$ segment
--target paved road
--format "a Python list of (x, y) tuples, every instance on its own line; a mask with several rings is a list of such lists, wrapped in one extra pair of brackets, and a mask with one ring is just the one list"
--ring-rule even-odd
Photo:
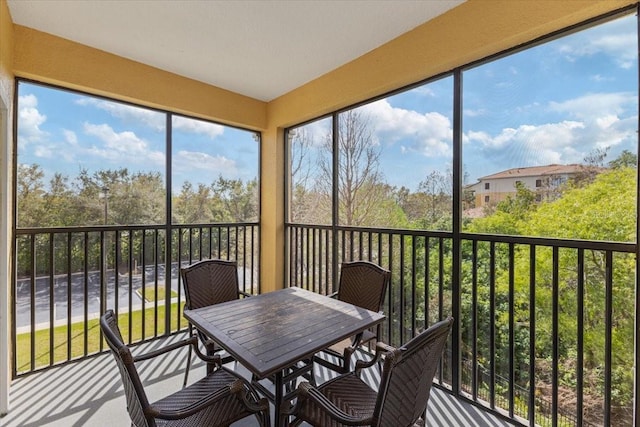
[[(71, 317), (83, 319), (85, 302), (87, 302), (88, 314), (89, 318), (98, 316), (100, 312), (100, 300), (101, 288), (100, 271), (88, 273), (85, 287), (85, 274), (73, 274), (69, 286), (66, 275), (54, 277), (53, 304), (50, 301), (50, 282), (49, 277), (40, 277), (36, 279), (34, 296), (35, 302), (35, 325), (41, 324), (48, 328), (50, 319), (50, 313), (53, 306), (56, 322), (67, 322), (68, 295), (71, 295)], [(20, 328), (29, 327), (31, 323), (31, 296), (29, 280), (18, 280), (17, 284), (16, 301), (16, 326)], [(119, 311), (128, 310), (129, 305), (130, 285), (129, 274), (117, 276), (117, 292)], [(116, 292), (115, 271), (109, 270), (107, 274), (106, 295), (106, 308), (115, 308)], [(142, 288), (143, 274), (134, 274), (131, 278), (131, 303), (133, 309), (140, 309), (142, 301), (135, 291)], [(144, 278), (147, 287), (154, 285), (156, 276), (155, 267), (146, 267)], [(165, 280), (164, 267), (158, 266), (158, 284), (164, 285)], [(172, 289), (177, 292), (177, 271), (173, 267), (171, 282)]]
[[(48, 276), (37, 278), (34, 291), (35, 310), (34, 314), (36, 328), (42, 327), (49, 328), (50, 314), (53, 306), (56, 323), (66, 324), (68, 316), (68, 295), (70, 295), (72, 321), (83, 321), (84, 315), (85, 299), (87, 303), (87, 317), (92, 319), (100, 315), (101, 273), (97, 271), (88, 273), (85, 287), (85, 277), (83, 273), (73, 274), (69, 285), (67, 275), (56, 276), (54, 280), (53, 297), (53, 305), (50, 301), (50, 281)], [(129, 274), (117, 276), (117, 290), (118, 308), (120, 312), (128, 311), (131, 298), (132, 310), (140, 309), (142, 305), (142, 299), (135, 291), (142, 288), (143, 274), (134, 274), (130, 281)], [(32, 321), (30, 284), (29, 280), (18, 280), (16, 294), (16, 325), (19, 332), (29, 330)], [(108, 270), (106, 285), (106, 308), (115, 308), (116, 294), (116, 279), (114, 270)], [(154, 265), (145, 267), (144, 281), (147, 287), (153, 287), (156, 280), (156, 270)], [(178, 274), (177, 265), (173, 265), (171, 273), (171, 289), (177, 292), (178, 288)], [(157, 280), (159, 285), (165, 285), (164, 265), (159, 265), (157, 271)], [(250, 270), (246, 269), (247, 281), (251, 277), (258, 278), (257, 271), (250, 277)], [(239, 283), (243, 283), (243, 269), (239, 269)], [(182, 302), (185, 294), (181, 292)], [(153, 306), (148, 302), (147, 307)]]

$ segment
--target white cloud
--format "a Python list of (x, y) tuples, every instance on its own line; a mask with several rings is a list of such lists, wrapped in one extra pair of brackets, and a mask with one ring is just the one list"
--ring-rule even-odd
[(47, 117), (38, 111), (38, 101), (35, 95), (30, 94), (28, 95), (20, 96), (18, 102), (19, 111), (18, 112), (18, 120), (20, 124), (19, 129), (19, 135), (22, 144), (32, 142), (37, 142), (46, 139), (48, 134), (40, 129), (40, 126), (46, 121)]
[(433, 89), (427, 85), (422, 85), (409, 91), (409, 93), (414, 93), (427, 97), (435, 97), (435, 93)]
[(547, 123), (538, 125), (524, 124), (514, 128), (505, 128), (499, 133), (494, 135), (481, 131), (469, 131), (463, 136), (465, 144), (476, 144), (482, 153), (482, 158), (500, 163), (500, 159), (509, 159), (506, 164), (541, 165), (557, 163), (562, 164), (581, 163), (587, 154), (597, 148), (613, 147), (635, 137), (635, 121), (633, 117), (622, 119), (615, 115), (610, 114), (588, 121), (579, 121), (567, 120), (554, 123)]
[(599, 54), (609, 55), (617, 66), (624, 69), (628, 69), (634, 66), (637, 61), (637, 39), (635, 31), (630, 31), (627, 25), (629, 21), (621, 20), (600, 27), (596, 27), (587, 32), (582, 33), (578, 33), (573, 37), (566, 38), (559, 46), (558, 51), (564, 55), (567, 60), (574, 61), (580, 57), (587, 57)]
[[(133, 122), (141, 124), (158, 132), (164, 132), (166, 127), (166, 116), (162, 113), (153, 110), (110, 101), (86, 97), (76, 100), (77, 105), (92, 106), (107, 112), (112, 116), (121, 119), (126, 122)], [(187, 118), (180, 116), (173, 116), (173, 120), (172, 125), (174, 130), (205, 135), (213, 139), (224, 133), (224, 126), (217, 124), (195, 119)]]
[(33, 153), (36, 157), (43, 158), (52, 158), (53, 156), (52, 146), (40, 145), (36, 145), (38, 146), (34, 147)]
[(160, 165), (164, 163), (164, 153), (151, 150), (147, 142), (139, 138), (134, 132), (128, 131), (117, 133), (108, 124), (97, 124), (84, 123), (83, 128), (86, 134), (97, 138), (104, 143), (103, 147), (92, 146), (88, 151), (92, 154), (113, 161), (117, 161), (128, 162), (133, 161), (149, 163)]
[(620, 92), (616, 93), (599, 93), (587, 94), (583, 96), (561, 102), (550, 102), (549, 107), (550, 111), (562, 113), (574, 118), (587, 121), (594, 121), (601, 117), (607, 116), (613, 114), (619, 115), (624, 113), (637, 102), (637, 95), (626, 92)]
[(600, 74), (597, 74), (590, 76), (589, 79), (595, 82), (599, 82), (597, 83), (604, 82), (609, 82), (614, 80), (614, 78), (613, 77), (609, 77), (603, 76)]
[(76, 100), (76, 105), (88, 106), (92, 106), (107, 112), (112, 116), (121, 119), (126, 122), (135, 122), (146, 126), (158, 132), (163, 132), (166, 127), (166, 116), (162, 113), (157, 112), (152, 110), (133, 106), (116, 102), (87, 97), (83, 97)]
[(332, 122), (331, 119), (322, 119), (304, 125), (292, 130), (295, 132), (294, 141), (297, 139), (302, 139), (311, 147), (315, 149), (321, 148), (323, 146), (324, 142), (331, 134), (332, 130), (331, 126)]
[(482, 108), (480, 109), (464, 109), (463, 111), (463, 115), (467, 117), (476, 117), (483, 116), (487, 114), (487, 110)]
[(74, 131), (68, 130), (64, 129), (66, 130), (63, 130), (63, 134), (65, 138), (65, 141), (71, 145), (76, 146), (78, 142), (76, 133)]
[(428, 157), (436, 157), (451, 154), (452, 128), (449, 118), (437, 112), (420, 113), (415, 111), (393, 107), (384, 99), (362, 107), (364, 111), (369, 114), (374, 130), (379, 141), (393, 143), (402, 140), (404, 152), (417, 152)]
[(197, 120), (180, 116), (173, 116), (173, 120), (172, 125), (174, 130), (205, 135), (212, 139), (214, 139), (224, 133), (224, 126), (217, 124), (200, 120)]
[(193, 171), (194, 169), (199, 170), (206, 171), (207, 177), (222, 175), (226, 177), (234, 177), (238, 176), (238, 169), (235, 161), (223, 156), (212, 156), (208, 154), (200, 152), (195, 152), (182, 150), (177, 152), (173, 159), (174, 171), (178, 173)]

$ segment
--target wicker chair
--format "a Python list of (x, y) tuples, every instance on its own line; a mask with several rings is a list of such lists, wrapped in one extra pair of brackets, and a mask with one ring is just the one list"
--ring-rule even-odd
[[(100, 326), (107, 343), (113, 354), (118, 366), (124, 386), (128, 412), (134, 426), (139, 427), (170, 426), (226, 426), (245, 417), (255, 415), (261, 427), (269, 425), (269, 405), (265, 398), (260, 399), (248, 382), (233, 372), (221, 366), (220, 357), (216, 355), (209, 357), (201, 353), (197, 346), (197, 337), (192, 337), (142, 355), (133, 356), (123, 340), (113, 310), (109, 310), (100, 318)], [(149, 402), (137, 370), (135, 363), (153, 358), (187, 345), (195, 348), (198, 355), (209, 362), (215, 362), (217, 369), (199, 381), (153, 403)]]
[[(237, 263), (233, 261), (215, 259), (211, 260), (202, 260), (180, 270), (186, 297), (185, 309), (195, 309), (237, 299), (241, 296), (250, 296), (250, 294), (240, 291), (238, 284)], [(208, 356), (219, 352), (223, 349), (212, 341), (202, 332), (197, 329), (197, 334), (204, 347)], [(192, 358), (191, 346), (188, 355), (187, 366), (185, 370), (184, 386), (186, 386)], [(222, 363), (226, 363), (234, 359), (228, 355), (222, 359)], [(194, 326), (189, 323), (189, 334), (193, 335)], [(212, 367), (207, 367), (209, 373)]]
[[(431, 385), (453, 322), (452, 317), (435, 324), (401, 347), (396, 349), (378, 341), (376, 348), (376, 358), (370, 362), (358, 361), (354, 372), (340, 375), (316, 388), (307, 383), (300, 384), (296, 392), (297, 402), (293, 405), (286, 401), (282, 407), (280, 425), (289, 426), (289, 417), (293, 417), (292, 425), (297, 426), (303, 421), (315, 426), (328, 427), (351, 426), (394, 427), (424, 425), (424, 416), (430, 395)], [(380, 384), (377, 392), (373, 390), (359, 377), (361, 369), (372, 366), (381, 356), (384, 360)]]
[[(329, 296), (336, 297), (341, 300), (375, 312), (381, 312), (387, 287), (390, 281), (390, 271), (368, 261), (343, 262), (341, 268), (338, 292)], [(360, 345), (370, 343), (379, 337), (381, 330), (381, 324), (374, 330), (367, 330), (355, 336), (338, 343), (322, 351), (331, 358), (327, 358), (317, 354), (314, 358), (314, 362), (339, 373), (346, 373), (350, 371), (350, 361), (353, 354)], [(337, 364), (331, 361), (337, 359)]]

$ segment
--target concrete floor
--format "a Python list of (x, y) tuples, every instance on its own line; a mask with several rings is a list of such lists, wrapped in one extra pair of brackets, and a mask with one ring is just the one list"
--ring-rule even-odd
[[(0, 419), (0, 427), (69, 427), (84, 426), (99, 427), (130, 426), (130, 420), (126, 411), (124, 393), (116, 365), (111, 354), (102, 354), (85, 360), (54, 368), (17, 379), (12, 383), (10, 395), (11, 405), (10, 413)], [(427, 425), (445, 427), (503, 427), (512, 425), (433, 387), (427, 413)], [(138, 365), (150, 402), (181, 388), (186, 358), (186, 348)], [(136, 347), (134, 353), (148, 351), (183, 337), (179, 335), (158, 340)], [(204, 365), (195, 363), (190, 372), (190, 380), (204, 376)], [(236, 427), (249, 427), (259, 425), (254, 418), (248, 418), (232, 425)], [(327, 379), (330, 373), (316, 368), (316, 373), (319, 383)], [(373, 385), (378, 378), (377, 370), (372, 369), (365, 375)], [(236, 368), (242, 375), (248, 376), (248, 372), (238, 364)]]

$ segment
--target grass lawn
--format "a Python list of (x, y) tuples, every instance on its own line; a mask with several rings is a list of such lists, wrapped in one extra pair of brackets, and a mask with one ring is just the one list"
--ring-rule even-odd
[[(135, 291), (138, 296), (143, 299), (147, 302), (153, 302), (156, 300), (155, 289), (153, 286), (150, 286), (145, 289), (144, 295), (144, 299), (143, 296), (142, 288), (140, 288)], [(157, 301), (164, 301), (166, 297), (166, 290), (165, 286), (157, 286)], [(179, 295), (173, 290), (171, 290), (171, 298), (177, 297)]]
[[(85, 329), (85, 322), (71, 323), (70, 328), (66, 325), (55, 327), (52, 332), (50, 328), (37, 330), (34, 335), (34, 358), (32, 367), (31, 355), (32, 349), (30, 332), (16, 335), (16, 368), (18, 373), (78, 358), (99, 352), (108, 348), (101, 338), (98, 318), (86, 321), (86, 333)], [(165, 334), (165, 306), (157, 306), (157, 316), (155, 307), (147, 308), (144, 313), (140, 310), (131, 313), (131, 321), (129, 324), (129, 312), (118, 315), (118, 323), (125, 342), (133, 343)], [(178, 317), (180, 317), (180, 327), (184, 328), (189, 323), (181, 316), (183, 303), (178, 310), (178, 303), (173, 303), (170, 308), (171, 327), (169, 333), (178, 330)]]

